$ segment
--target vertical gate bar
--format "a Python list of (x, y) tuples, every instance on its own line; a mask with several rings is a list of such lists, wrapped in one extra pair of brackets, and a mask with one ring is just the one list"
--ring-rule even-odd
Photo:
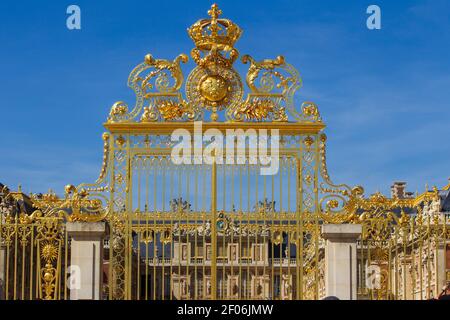
[[(190, 276), (189, 269), (189, 268), (192, 250), (191, 244), (189, 240), (189, 236), (191, 220), (190, 222), (188, 219), (187, 223), (186, 242), (187, 250), (187, 254), (186, 275), (186, 280), (189, 284), (191, 280)], [(185, 210), (189, 211), (190, 195), (189, 183), (190, 179), (190, 167), (186, 166), (185, 168), (186, 180), (186, 201), (188, 202), (188, 206)], [(190, 291), (189, 291), (188, 295), (189, 299), (191, 298)], [(190, 289), (190, 285), (186, 287)]]
[[(174, 283), (173, 274), (173, 262), (175, 257), (174, 254), (175, 241), (174, 228), (174, 221), (173, 217), (177, 213), (173, 212), (171, 207), (169, 208), (170, 212), (170, 230), (172, 237), (170, 244), (170, 259), (171, 257), (170, 264), (170, 300), (174, 299), (173, 298)], [(169, 202), (173, 200), (174, 178), (174, 171), (173, 164), (170, 164), (170, 177), (169, 188), (170, 186), (169, 195)]]
[[(439, 271), (438, 267), (439, 255), (439, 251), (440, 241), (444, 239), (443, 243), (444, 248), (443, 252), (445, 252), (445, 235), (443, 239), (439, 239), (440, 230), (440, 226), (439, 221), (438, 219), (438, 225), (434, 227), (436, 228), (434, 235), (434, 239), (435, 247), (434, 257), (435, 264), (434, 262), (435, 274), (435, 282), (434, 286), (435, 288), (434, 292), (438, 294), (439, 286)], [(444, 224), (445, 222), (445, 213), (444, 215)], [(443, 226), (443, 230), (445, 231), (445, 229)], [(433, 295), (432, 297), (429, 298), (433, 298)]]
[[(149, 166), (150, 159), (149, 157), (145, 157), (143, 162), (144, 166), (145, 174), (145, 194), (146, 192), (145, 199), (145, 224), (146, 236), (147, 238), (145, 242), (146, 248), (145, 282), (145, 300), (148, 300), (149, 298), (148, 292), (149, 288), (148, 284), (149, 280), (149, 266), (150, 261), (149, 256), (149, 237), (153, 237), (152, 232), (149, 227), (149, 218), (150, 213), (149, 200), (149, 188), (150, 168), (150, 164)], [(151, 262), (152, 260), (154, 264), (153, 256)]]
[[(208, 284), (205, 277), (206, 273), (206, 261), (208, 256), (208, 252), (209, 248), (206, 242), (206, 232), (204, 231), (203, 233), (203, 255), (204, 255), (202, 263), (203, 283), (202, 282), (203, 287), (202, 290), (203, 294), (203, 298), (206, 299), (207, 297)], [(206, 224), (207, 218), (206, 211), (205, 196), (203, 196), (202, 199), (202, 221), (204, 230), (205, 230), (206, 230)], [(201, 168), (202, 178), (203, 176), (202, 183), (202, 194), (205, 195), (206, 193), (206, 178), (205, 165), (202, 165)], [(211, 284), (211, 277), (209, 280)], [(211, 235), (210, 238), (212, 238)]]
[[(165, 293), (166, 295), (165, 288), (166, 283), (165, 280), (165, 258), (166, 260), (165, 253), (166, 244), (165, 242), (166, 240), (164, 237), (162, 241), (161, 238), (162, 234), (165, 237), (165, 229), (162, 229), (161, 233), (160, 234), (160, 241), (162, 249), (162, 258), (161, 277), (162, 281), (161, 290), (162, 291), (161, 300), (165, 300)], [(165, 225), (165, 220), (163, 225), (164, 227)]]
[(291, 191), (291, 174), (290, 159), (289, 157), (286, 157), (287, 174), (287, 187), (288, 191), (287, 198), (287, 211), (290, 212), (291, 212)]
[(14, 286), (13, 291), (13, 300), (16, 300), (17, 298), (17, 261), (18, 241), (18, 216), (15, 217), (14, 231), (15, 229), (14, 236), (14, 273), (13, 282)]
[[(288, 220), (287, 235), (287, 244), (286, 242), (287, 248), (287, 260), (288, 284), (291, 286), (291, 281), (292, 283), (291, 276), (291, 240), (292, 230), (291, 212), (287, 209), (286, 216)], [(286, 164), (287, 159), (284, 155), (280, 163), (281, 164), (280, 179), (280, 187), (282, 184), (283, 177), (284, 171), (287, 175), (288, 173), (288, 167)], [(289, 180), (289, 176), (287, 176), (288, 186), (287, 190), (287, 194), (288, 196), (290, 192), (289, 185), (290, 187)], [(284, 197), (280, 196), (280, 207), (282, 207), (283, 198)], [(292, 293), (292, 298), (294, 298), (293, 294)], [(292, 286), (290, 289), (288, 290), (292, 290)], [(280, 213), (281, 215), (281, 211), (280, 209)]]
[(61, 300), (61, 281), (62, 261), (62, 254), (61, 256), (63, 242), (62, 241), (62, 240), (57, 241), (59, 242), (58, 255), (56, 265), (56, 272), (55, 289), (54, 300)]
[(199, 227), (197, 223), (197, 211), (195, 208), (195, 216), (196, 214), (194, 225), (194, 299), (197, 300), (198, 298), (198, 282), (197, 271), (198, 265), (197, 267), (198, 261), (198, 227)]
[(30, 300), (33, 300), (33, 290), (32, 292), (33, 286), (33, 274), (34, 250), (34, 228), (35, 226), (33, 222), (31, 225), (31, 233), (30, 252), (30, 274), (29, 272), (30, 278), (30, 283), (29, 294)]
[(226, 261), (229, 262), (226, 260), (227, 254), (226, 241), (226, 237), (225, 232), (222, 232), (222, 253), (221, 257), (222, 271), (221, 290), (220, 298), (223, 299), (227, 296), (225, 294), (226, 290)]
[(127, 255), (126, 268), (125, 267), (126, 272), (125, 276), (126, 282), (126, 299), (129, 300), (131, 299), (131, 290), (132, 280), (131, 276), (132, 272), (132, 213), (132, 174), (132, 158), (130, 148), (130, 142), (131, 138), (130, 134), (127, 134), (126, 139), (126, 152), (127, 156), (126, 177), (126, 192), (127, 190), (125, 213), (127, 218), (126, 235), (126, 251)]
[(217, 177), (216, 158), (215, 160), (216, 154), (213, 154), (213, 161), (211, 175), (211, 187), (212, 193), (211, 197), (212, 201), (211, 205), (212, 217), (211, 225), (212, 251), (212, 259), (211, 265), (212, 287), (212, 299), (216, 301), (217, 295), (217, 261), (217, 232), (216, 228), (217, 218), (217, 211), (216, 213), (217, 207)]
[[(270, 229), (267, 228), (267, 222), (265, 217), (264, 220), (264, 226), (269, 230), (269, 234), (265, 233), (263, 237), (263, 255), (264, 253), (263, 260), (263, 270), (262, 274), (264, 293), (265, 299), (270, 298), (270, 294), (269, 292), (269, 297), (266, 296), (266, 269), (266, 264), (268, 269), (269, 265), (267, 265), (269, 261), (269, 244), (270, 242), (267, 237), (271, 235)], [(269, 291), (270, 289), (270, 278), (269, 280)]]
[[(273, 228), (274, 228), (275, 224), (274, 223), (275, 212), (274, 203), (274, 177), (272, 174), (271, 179), (271, 201), (270, 206), (271, 224)], [(272, 290), (272, 295), (275, 296), (275, 292), (278, 288), (275, 288), (275, 259), (276, 261), (274, 246), (274, 238), (272, 235), (272, 262), (271, 275), (273, 283)], [(279, 231), (277, 232), (281, 232), (281, 230), (277, 229)], [(275, 230), (277, 230), (276, 229), (272, 229)]]
[[(176, 214), (178, 217), (178, 225), (179, 227), (177, 241), (178, 239), (178, 255), (177, 259), (178, 263), (178, 276), (177, 274), (178, 282), (178, 295), (181, 300), (181, 269), (182, 247), (182, 242), (181, 238), (182, 232), (181, 217), (181, 213), (180, 206), (179, 206), (175, 209), (177, 210)], [(181, 165), (178, 165), (177, 168), (178, 177), (177, 181), (177, 185), (178, 195), (177, 200), (181, 200), (181, 178), (182, 176)]]
[[(448, 230), (447, 229), (447, 221), (448, 217), (445, 213), (444, 216), (444, 222), (443, 220), (444, 226), (444, 233), (443, 246), (444, 250), (442, 250), (443, 254), (443, 257), (441, 258), (445, 259), (447, 255), (448, 250), (447, 249), (448, 244), (447, 242), (449, 234)], [(448, 270), (447, 269), (445, 275), (445, 280), (449, 280), (447, 274), (448, 274)], [(447, 260), (443, 260), (445, 261)], [(439, 287), (438, 289), (440, 289)]]
[(137, 247), (138, 251), (137, 264), (137, 273), (136, 277), (137, 283), (137, 293), (136, 291), (137, 300), (140, 300), (141, 280), (141, 274), (140, 276), (141, 268), (140, 269), (141, 261), (140, 249), (141, 245), (141, 223), (142, 219), (141, 202), (141, 192), (142, 186), (141, 188), (142, 180), (142, 169), (143, 157), (141, 157), (137, 159), (137, 176), (138, 198), (137, 203), (138, 201), (138, 205), (139, 223), (138, 221), (139, 228), (137, 234)]
[[(64, 280), (65, 278), (64, 285), (64, 300), (67, 300), (67, 290), (68, 286), (67, 281), (67, 276), (68, 256), (69, 247), (68, 244), (68, 233), (66, 228), (64, 228), (64, 243), (65, 261), (64, 266), (65, 264)], [(100, 244), (103, 246), (103, 243)]]
[[(282, 284), (284, 271), (283, 256), (283, 245), (284, 241), (283, 230), (287, 230), (285, 228), (289, 229), (289, 225), (286, 227), (281, 219), (282, 215), (282, 168), (279, 171), (280, 189), (279, 194), (280, 192), (280, 203), (278, 223), (280, 224), (282, 229), (280, 230), (281, 234), (280, 253), (280, 265), (279, 269), (280, 285), (279, 291), (280, 289), (280, 295), (281, 297)], [(273, 202), (273, 207), (275, 207), (274, 204), (276, 202)], [(282, 167), (282, 162), (282, 160), (280, 163)], [(273, 198), (275, 198), (275, 195), (273, 195)]]
[[(260, 259), (255, 259), (256, 264), (255, 271), (255, 280), (260, 281), (260, 276), (259, 271), (260, 273), (259, 267), (258, 269), (259, 262), (264, 251), (264, 248), (262, 251), (260, 242), (262, 237), (263, 237), (264, 227), (260, 228), (258, 226), (257, 230), (261, 230), (261, 234), (257, 234), (255, 237), (256, 241), (254, 248), (255, 248), (255, 250), (252, 255), (256, 258), (256, 254), (254, 253), (258, 252), (258, 256), (259, 258)], [(258, 184), (259, 168), (259, 164), (257, 161), (254, 167), (255, 171), (255, 208), (254, 212), (256, 217), (258, 206), (258, 200), (259, 202), (258, 193), (259, 186)], [(263, 286), (262, 284), (263, 290), (263, 298), (264, 296), (264, 291), (265, 293), (264, 284), (264, 275), (263, 277)], [(256, 293), (256, 290), (254, 290), (258, 287), (253, 282), (253, 289)], [(259, 217), (255, 223), (259, 225), (261, 224)], [(265, 224), (265, 222), (263, 219), (263, 224)], [(264, 261), (264, 257), (262, 260)]]
[(110, 168), (109, 176), (110, 184), (110, 189), (108, 214), (110, 217), (109, 221), (111, 229), (109, 237), (109, 255), (108, 278), (108, 296), (109, 300), (113, 300), (114, 296), (113, 294), (115, 289), (118, 284), (116, 280), (116, 273), (113, 267), (115, 257), (114, 256), (113, 248), (115, 239), (114, 240), (113, 236), (115, 232), (114, 227), (115, 229), (114, 221), (112, 215), (117, 215), (114, 211), (114, 204), (115, 182), (115, 168), (114, 164), (115, 161), (114, 136), (109, 139), (109, 145), (110, 155), (108, 158), (108, 168)]
[[(21, 276), (22, 281), (21, 282), (21, 299), (24, 300), (25, 298), (25, 263), (26, 265), (25, 258), (25, 254), (26, 246), (24, 242), (20, 244), (22, 244), (22, 259), (21, 263), (22, 267)], [(25, 227), (25, 233), (27, 232), (27, 226), (23, 226)], [(26, 237), (26, 234), (25, 234), (22, 235)], [(24, 240), (23, 238), (22, 240)]]
[[(191, 261), (192, 247), (189, 238), (190, 223), (191, 223), (188, 219), (186, 222), (186, 251), (187, 249), (186, 256), (186, 280), (189, 284), (191, 280), (191, 278), (189, 272), (189, 266)], [(190, 170), (191, 168), (186, 165), (183, 166), (186, 182), (186, 190), (185, 201), (187, 201), (187, 206), (186, 211), (189, 212), (190, 196), (189, 190), (190, 178)], [(188, 294), (189, 300), (190, 298), (190, 291)], [(187, 286), (185, 287), (189, 288), (191, 286)]]
[[(258, 266), (261, 254), (260, 246), (259, 242), (263, 231), (263, 229), (260, 229), (260, 219), (255, 217), (255, 222), (254, 220), (255, 228), (255, 242), (252, 246), (250, 255), (252, 260), (255, 264), (253, 270), (254, 278), (256, 282), (253, 282), (253, 286), (251, 286), (250, 291), (250, 295), (252, 291), (257, 295), (256, 287), (257, 289), (256, 283), (260, 282)], [(258, 166), (256, 163), (253, 167), (255, 178), (255, 202), (256, 200), (255, 206), (256, 208), (258, 201)], [(254, 294), (251, 299), (258, 299)], [(251, 208), (249, 214), (254, 211)], [(258, 260), (257, 258), (257, 254), (258, 252)], [(252, 283), (249, 284), (252, 285)], [(263, 291), (264, 293), (264, 288)]]
[[(164, 227), (162, 230), (162, 235), (164, 235), (163, 241), (161, 241), (161, 233), (160, 236), (160, 240), (162, 248), (162, 267), (161, 271), (162, 283), (162, 300), (165, 300), (165, 284), (166, 286), (165, 279), (165, 258), (166, 238), (166, 233), (165, 235), (166, 230)], [(165, 156), (162, 156), (160, 164), (161, 164), (162, 178), (162, 208), (161, 212), (165, 215), (165, 191), (166, 185), (165, 187), (166, 181), (165, 182), (166, 176), (166, 160), (167, 160)], [(166, 225), (166, 221), (164, 218), (163, 227), (167, 226)]]
[(164, 214), (166, 210), (165, 203), (166, 183), (166, 169), (168, 160), (167, 157), (164, 156), (161, 160), (162, 172), (162, 211)]
[(196, 216), (195, 219), (194, 248), (195, 248), (194, 252), (195, 256), (194, 275), (195, 279), (194, 280), (195, 282), (194, 287), (195, 293), (194, 297), (197, 301), (198, 297), (198, 264), (198, 260), (199, 256), (198, 249), (199, 245), (198, 244), (198, 227), (199, 229), (198, 220), (198, 202), (197, 198), (198, 192), (198, 166), (194, 164), (194, 211)]
[(37, 299), (41, 299), (42, 297), (41, 284), (41, 280), (40, 273), (41, 275), (41, 270), (40, 251), (40, 242), (38, 239), (37, 243), (36, 250), (37, 259), (36, 257), (37, 262), (36, 281), (36, 297)]
[(320, 153), (319, 146), (320, 148), (319, 141), (319, 137), (316, 133), (315, 138), (315, 152), (314, 175), (314, 195), (315, 201), (314, 205), (315, 209), (314, 220), (315, 230), (314, 234), (315, 244), (315, 276), (314, 274), (315, 282), (315, 298), (318, 299), (319, 291), (318, 293), (319, 271), (318, 267), (319, 263), (319, 237), (320, 233), (319, 226), (319, 209), (320, 211), (319, 204), (319, 184), (318, 186), (319, 173)]
[(364, 241), (363, 234), (362, 232), (360, 243), (360, 283), (361, 293), (363, 293), (365, 289), (365, 278), (364, 276), (365, 272), (364, 251)]
[(405, 229), (403, 233), (403, 274), (403, 295), (402, 300), (407, 300), (406, 293), (406, 282), (407, 284), (406, 274), (407, 270), (406, 265), (406, 255), (407, 251), (406, 234), (406, 226)]
[(141, 212), (141, 173), (142, 167), (143, 157), (139, 157), (137, 160), (137, 182), (138, 186), (137, 199), (138, 207), (137, 205), (138, 212)]
[(431, 230), (431, 224), (430, 217), (428, 217), (427, 236), (427, 258), (426, 262), (427, 268), (427, 299), (429, 299), (431, 298), (430, 294), (431, 286), (431, 274), (430, 257), (429, 259), (431, 252), (431, 235), (432, 237)]
[[(235, 254), (239, 265), (239, 261), (242, 261), (241, 256), (240, 249), (238, 243), (236, 246), (235, 241), (235, 230), (231, 230), (231, 235), (230, 240), (231, 244), (235, 249)], [(239, 273), (238, 276), (237, 284), (238, 288), (238, 295), (239, 297), (239, 292), (242, 288), (242, 277)], [(226, 199), (226, 192), (225, 194), (226, 186), (226, 165), (224, 165), (224, 200)], [(234, 262), (232, 258), (231, 263), (231, 268), (230, 272), (232, 277), (236, 276), (235, 275), (234, 266)], [(226, 202), (224, 201), (224, 211), (226, 211)], [(230, 214), (233, 214), (230, 209)]]
[[(247, 198), (248, 198), (247, 205), (247, 210), (246, 214), (247, 220), (247, 227), (249, 231), (247, 234), (246, 247), (247, 245), (247, 279), (248, 279), (252, 278), (250, 277), (251, 273), (250, 272), (252, 260), (251, 254), (250, 243), (252, 226), (252, 222), (250, 220), (250, 201), (249, 203), (250, 197), (250, 186), (249, 188), (250, 182), (249, 159), (247, 158)], [(240, 171), (240, 193), (242, 196), (243, 192), (243, 188), (242, 171)], [(251, 298), (251, 289), (249, 292), (247, 289), (247, 299)], [(241, 205), (240, 211), (243, 211), (243, 206)], [(257, 233), (255, 228), (255, 238)]]
[(386, 298), (387, 300), (391, 300), (392, 286), (391, 272), (392, 266), (391, 260), (392, 258), (392, 241), (389, 241), (388, 254), (388, 268), (387, 273), (388, 271), (387, 282), (387, 287)]
[(394, 274), (395, 280), (395, 299), (398, 300), (399, 290), (399, 273), (398, 254), (398, 227), (395, 227), (394, 236), (395, 236), (394, 240), (395, 246), (395, 276)]
[[(239, 231), (238, 240), (239, 244), (238, 246), (240, 261), (241, 261), (238, 266), (239, 270), (239, 275), (242, 276), (242, 268), (243, 260), (244, 254), (243, 256), (242, 237), (243, 228), (242, 221), (242, 212), (240, 211), (238, 212), (239, 224)], [(235, 167), (233, 164), (230, 166), (231, 172), (231, 205), (230, 212), (234, 212), (235, 210), (235, 171)], [(242, 290), (247, 290), (247, 283), (243, 281), (243, 286), (240, 286), (238, 294), (238, 298), (241, 299), (242, 297)], [(241, 281), (244, 279), (240, 280)]]
[[(369, 235), (368, 237), (367, 235), (366, 240), (367, 256), (368, 266), (371, 266), (371, 246), (376, 242), (369, 240)], [(374, 300), (374, 291), (372, 288), (368, 288), (370, 291), (371, 300)], [(367, 232), (367, 228), (365, 228), (363, 226), (363, 231), (364, 233), (364, 229), (366, 229), (365, 231)]]
[(421, 233), (423, 231), (419, 230), (419, 243), (418, 241), (419, 249), (418, 265), (419, 273), (419, 280), (420, 278), (419, 288), (420, 292), (419, 293), (419, 300), (423, 300), (423, 260), (422, 262), (423, 256), (423, 241)]
[(152, 227), (153, 235), (153, 280), (154, 278), (153, 285), (153, 300), (156, 300), (157, 296), (157, 281), (158, 277), (157, 276), (157, 266), (159, 262), (157, 251), (158, 233), (156, 229), (157, 204), (157, 186), (158, 164), (158, 158), (156, 157), (152, 159), (153, 189), (152, 187), (153, 195), (153, 223)]
[(301, 180), (302, 182), (302, 173), (300, 168), (301, 154), (302, 151), (301, 144), (299, 150), (300, 154), (297, 159), (294, 155), (290, 160), (290, 163), (294, 163), (296, 167), (295, 186), (295, 199), (296, 203), (295, 210), (297, 230), (297, 236), (295, 240), (296, 246), (296, 260), (297, 268), (296, 266), (297, 294), (297, 300), (303, 300), (303, 239), (302, 206), (302, 193), (303, 195)]
[[(412, 256), (411, 265), (412, 274), (411, 272), (411, 278), (412, 286), (411, 284), (412, 292), (412, 300), (415, 300), (415, 296), (416, 296), (415, 292), (416, 288), (415, 269), (415, 263), (414, 244), (414, 238), (412, 238), (411, 241), (411, 258)], [(415, 227), (414, 221), (412, 219), (411, 221), (411, 236), (414, 237)]]
[[(137, 234), (137, 264), (136, 283), (136, 299), (139, 300), (140, 300), (140, 258), (141, 260), (140, 251), (141, 233), (140, 228), (138, 229)], [(138, 223), (139, 225), (139, 227), (141, 226), (140, 219)]]
[[(226, 166), (226, 161), (223, 161), (222, 168), (223, 182), (223, 186), (222, 195), (223, 199), (222, 210), (224, 215), (226, 215)], [(232, 277), (233, 275), (233, 262), (231, 258), (231, 268), (230, 273)], [(230, 242), (232, 243), (233, 232), (235, 231), (231, 230)], [(224, 239), (224, 248), (225, 246), (225, 233), (223, 237)], [(225, 267), (223, 268), (224, 272), (223, 273), (225, 278)], [(231, 256), (231, 248), (233, 247), (230, 247), (230, 258)], [(228, 247), (227, 249), (223, 248), (225, 249), (227, 253)], [(230, 282), (232, 278), (230, 276)], [(231, 290), (231, 286), (227, 286), (230, 288)], [(228, 296), (230, 295), (228, 292)], [(230, 263), (230, 261), (227, 262)]]

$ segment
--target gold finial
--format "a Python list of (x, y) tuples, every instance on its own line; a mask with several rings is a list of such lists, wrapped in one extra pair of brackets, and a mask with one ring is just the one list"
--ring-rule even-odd
[(18, 192), (21, 193), (22, 191), (22, 187), (20, 183), (18, 186)]
[(207, 11), (208, 15), (212, 17), (212, 21), (216, 21), (219, 16), (220, 15), (222, 14), (222, 10), (219, 9), (217, 4), (215, 2), (211, 7), (211, 9)]

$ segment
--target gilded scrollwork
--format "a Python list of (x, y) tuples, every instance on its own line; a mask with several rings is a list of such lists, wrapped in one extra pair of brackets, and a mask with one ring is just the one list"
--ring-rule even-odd
[(102, 164), (99, 176), (97, 180), (96, 179), (96, 183), (101, 183), (105, 178), (107, 171), (109, 156), (110, 135), (108, 132), (104, 132), (102, 136), (103, 142), (103, 151)]
[(103, 202), (101, 198), (95, 198), (91, 197), (90, 193), (86, 188), (79, 189), (72, 185), (67, 185), (65, 188), (66, 196), (64, 200), (59, 207), (61, 209), (67, 209), (69, 214), (67, 220), (72, 221), (95, 222), (104, 220), (108, 212), (108, 210), (103, 207)]
[[(245, 64), (250, 62), (250, 66), (246, 77), (246, 81), (248, 86), (252, 92), (257, 93), (270, 93), (275, 87), (283, 89), (282, 90), (281, 94), (285, 94), (291, 81), (291, 83), (295, 80), (291, 77), (287, 77), (283, 76), (280, 72), (275, 70), (275, 68), (285, 65), (285, 58), (282, 56), (278, 56), (275, 60), (268, 59), (261, 61), (257, 62), (249, 55), (244, 55), (242, 58), (242, 62)], [(260, 75), (261, 72), (260, 87), (255, 82)], [(279, 78), (279, 83), (275, 84), (273, 77)]]
[[(147, 54), (143, 62), (134, 68), (128, 79), (128, 86), (133, 89), (136, 95), (136, 103), (133, 109), (129, 110), (125, 102), (119, 101), (112, 106), (110, 114), (108, 118), (108, 122), (112, 123), (134, 121), (140, 119), (146, 121), (157, 121), (159, 116), (159, 111), (154, 102), (162, 99), (160, 98), (170, 99), (179, 104), (184, 104), (180, 91), (184, 79), (181, 67), (181, 63), (186, 63), (188, 59), (187, 55), (183, 54), (178, 55), (173, 61), (162, 59), (156, 59), (151, 54)], [(145, 116), (138, 117), (144, 108)], [(165, 117), (164, 120), (173, 120), (169, 117)]]
[(316, 104), (308, 101), (309, 102), (304, 102), (301, 107), (302, 113), (303, 116), (305, 120), (308, 120), (314, 122), (321, 122), (321, 119), (320, 114), (318, 108)]
[[(141, 88), (145, 98), (148, 98), (152, 96), (151, 91), (155, 90), (160, 93), (172, 93), (176, 92), (181, 88), (183, 81), (183, 76), (180, 63), (186, 63), (189, 57), (185, 54), (181, 54), (172, 61), (161, 59), (156, 59), (150, 54), (145, 55), (145, 63), (149, 66), (154, 68), (154, 70), (150, 72), (143, 78), (140, 76), (135, 80), (141, 83)], [(169, 78), (166, 71), (169, 72), (173, 80), (173, 84), (171, 87)]]
[(345, 184), (334, 184), (331, 180), (327, 167), (326, 154), (326, 144), (327, 136), (322, 133), (319, 137), (319, 150), (320, 162), (319, 169), (322, 180), (319, 184), (319, 189), (322, 195), (322, 196), (319, 202), (320, 206), (319, 214), (323, 220), (329, 223), (333, 223), (356, 222), (356, 212), (358, 203), (363, 196), (364, 190), (360, 185), (352, 188)]
[(284, 57), (280, 56), (272, 60), (268, 59), (261, 61), (257, 61), (247, 54), (242, 57), (243, 64), (250, 63), (246, 78), (246, 82), (250, 92), (245, 101), (241, 102), (238, 107), (230, 110), (227, 115), (230, 120), (237, 121), (288, 121), (290, 116), (297, 121), (301, 121), (300, 116), (295, 110), (293, 102), (293, 96), (295, 92), (301, 85), (301, 80), (297, 72), (293, 67), (286, 63)]

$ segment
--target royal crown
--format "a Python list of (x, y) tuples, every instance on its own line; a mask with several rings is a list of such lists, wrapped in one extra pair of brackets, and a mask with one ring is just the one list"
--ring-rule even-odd
[(229, 51), (233, 48), (234, 44), (242, 34), (242, 30), (234, 23), (231, 20), (218, 18), (223, 12), (218, 8), (217, 4), (213, 4), (208, 12), (210, 19), (201, 19), (192, 25), (188, 30), (189, 35), (192, 39), (198, 49), (205, 50), (210, 50), (214, 47), (220, 50)]

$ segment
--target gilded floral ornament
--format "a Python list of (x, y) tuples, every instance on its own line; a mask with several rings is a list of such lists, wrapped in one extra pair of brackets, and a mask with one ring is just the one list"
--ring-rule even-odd
[(122, 101), (117, 101), (119, 102), (114, 103), (111, 109), (108, 119), (109, 122), (117, 122), (121, 120), (128, 112), (128, 107), (126, 103)]
[(312, 102), (304, 102), (302, 105), (302, 111), (305, 118), (306, 119), (316, 122), (316, 121), (320, 122), (321, 120), (320, 114), (318, 108), (316, 104)]
[(156, 102), (156, 110), (159, 112), (154, 112), (151, 107), (144, 107), (144, 112), (141, 118), (141, 122), (152, 122), (156, 121), (161, 117), (165, 121), (169, 121), (182, 119), (183, 116), (186, 112), (186, 105), (172, 100), (163, 100)]
[(243, 120), (254, 121), (260, 121), (272, 119), (274, 121), (287, 121), (287, 116), (283, 107), (279, 107), (272, 99), (253, 99), (255, 100), (243, 104), (240, 108), (235, 111), (234, 115), (234, 119), (237, 121)]

